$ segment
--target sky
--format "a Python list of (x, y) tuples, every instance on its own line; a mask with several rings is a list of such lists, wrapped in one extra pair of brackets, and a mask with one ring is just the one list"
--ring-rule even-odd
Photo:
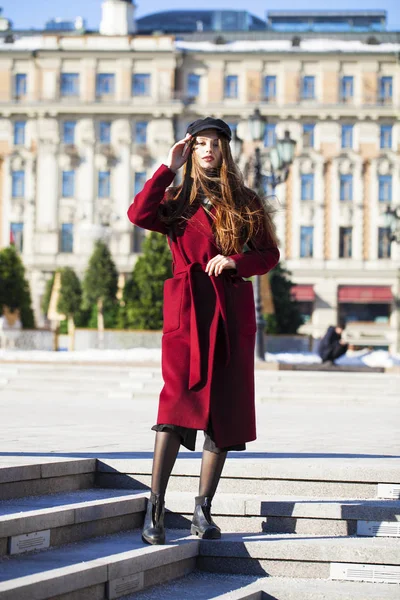
[[(98, 29), (100, 22), (102, 0), (0, 0), (0, 7), (3, 7), (3, 16), (12, 20), (15, 28), (20, 29), (35, 28), (42, 29), (46, 21), (54, 17), (73, 19), (78, 16), (85, 18), (90, 29)], [(305, 0), (301, 2), (294, 0), (280, 0), (278, 4), (274, 3), (269, 4), (260, 0), (198, 0), (190, 4), (187, 0), (169, 0), (167, 4), (164, 0), (136, 0), (137, 10), (137, 17), (165, 10), (196, 8), (201, 9), (225, 9), (246, 10), (263, 19), (267, 10), (320, 10), (327, 7), (322, 5), (320, 0)], [(400, 0), (335, 0), (334, 10), (347, 10), (351, 9), (360, 10), (386, 10), (388, 14), (388, 29), (400, 31)]]

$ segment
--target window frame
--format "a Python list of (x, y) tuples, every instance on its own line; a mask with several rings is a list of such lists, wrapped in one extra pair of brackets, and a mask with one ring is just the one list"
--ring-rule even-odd
[[(132, 73), (132, 80), (131, 93), (133, 97), (151, 97), (151, 73)], [(143, 89), (138, 89), (137, 85), (138, 86)], [(142, 82), (139, 78), (143, 78)]]
[(98, 171), (98, 189), (97, 198), (110, 198), (111, 194), (111, 170), (105, 171)]
[(201, 77), (200, 75), (193, 72), (189, 72), (187, 75), (187, 93), (188, 97), (193, 98), (197, 98), (200, 94), (200, 83)]
[[(74, 223), (62, 223), (60, 231), (60, 247), (59, 249), (60, 253), (69, 253), (69, 254), (73, 253), (74, 241)], [(67, 231), (66, 228), (68, 225), (71, 231)], [(64, 244), (66, 239), (68, 243)]]
[(11, 176), (12, 198), (25, 198), (25, 170), (22, 169), (12, 170)]
[(147, 179), (147, 175), (146, 171), (135, 171), (134, 176), (134, 196), (136, 196), (142, 190)]
[[(378, 227), (378, 259), (383, 260), (387, 259), (391, 259), (391, 248), (392, 244), (390, 238), (390, 228), (386, 227)], [(384, 244), (387, 243), (386, 248), (386, 252), (384, 252)], [(383, 238), (386, 233), (386, 239)]]
[(393, 178), (391, 174), (387, 175), (378, 175), (378, 198), (379, 202), (385, 202), (389, 203), (392, 202), (393, 184)]
[(339, 179), (340, 195), (340, 202), (353, 202), (353, 174), (341, 174)]
[(75, 195), (75, 178), (76, 172), (72, 168), (68, 170), (62, 170), (62, 185), (61, 194), (62, 198), (73, 198)]
[[(346, 123), (341, 125), (341, 148), (344, 149), (353, 149), (353, 136), (354, 126), (355, 125)], [(346, 143), (346, 136), (350, 136), (350, 143)]]
[[(314, 254), (314, 225), (309, 226), (301, 225), (300, 228), (300, 253), (299, 251), (300, 258), (313, 258)], [(307, 241), (311, 241), (311, 244), (309, 244), (308, 252), (307, 254), (307, 249), (305, 245)]]
[[(276, 100), (277, 84), (277, 76), (275, 75), (266, 75), (264, 76), (263, 85), (263, 97), (264, 101), (270, 102), (271, 101)], [(272, 89), (272, 93), (269, 93), (269, 88), (271, 84)]]
[[(350, 100), (354, 98), (354, 76), (350, 75), (342, 75), (340, 82), (340, 98), (341, 102), (345, 102)], [(350, 87), (350, 92), (347, 91), (347, 87)], [(345, 84), (350, 84), (349, 86)]]
[[(17, 120), (13, 122), (14, 127), (13, 136), (13, 141), (15, 146), (24, 146), (26, 141), (26, 124), (27, 124), (26, 120)], [(22, 135), (20, 130), (19, 129), (20, 125), (22, 130)], [(21, 140), (20, 141), (19, 136), (21, 136)]]
[[(263, 142), (264, 143), (264, 147), (269, 148), (273, 148), (276, 144), (277, 137), (276, 130), (276, 123), (266, 123), (264, 131)], [(272, 136), (272, 140), (270, 139)], [(272, 141), (272, 143), (269, 142)]]
[(106, 145), (111, 144), (111, 133), (112, 121), (106, 120), (100, 120), (98, 126), (98, 130), (99, 142), (100, 144), (104, 144)]
[[(301, 82), (301, 100), (313, 100), (316, 98), (315, 93), (315, 75), (303, 75)], [(310, 87), (312, 89), (307, 89)]]
[[(15, 74), (14, 85), (14, 89), (15, 97), (18, 98), (25, 97), (27, 94), (27, 88), (28, 78), (27, 73), (17, 73)], [(22, 85), (22, 91), (20, 88)]]
[[(379, 79), (379, 86), (378, 90), (379, 94), (379, 101), (382, 102), (392, 101), (393, 97), (393, 76), (381, 76)], [(390, 93), (385, 93), (388, 91)]]
[[(380, 127), (380, 149), (392, 149), (393, 131), (393, 126), (390, 124), (381, 124)], [(387, 135), (389, 139), (387, 144), (385, 140), (385, 139)]]
[[(23, 253), (24, 239), (24, 222), (10, 222), (10, 231), (9, 229), (10, 237), (10, 244), (13, 244), (16, 249), (19, 253)], [(16, 238), (20, 233), (20, 237), (17, 245)]]
[[(301, 185), (301, 191), (300, 198), (302, 202), (313, 201), (314, 199), (314, 174), (306, 174), (302, 173), (300, 177)], [(308, 190), (309, 187), (309, 192)]]
[(96, 97), (99, 98), (106, 97), (110, 97), (115, 95), (115, 73), (96, 73)]
[[(303, 143), (303, 147), (306, 148), (314, 148), (315, 138), (315, 123), (304, 123), (302, 127)], [(306, 144), (306, 140), (308, 140), (307, 142)]]
[[(224, 78), (224, 99), (239, 99), (239, 76), (235, 74), (227, 74)], [(233, 86), (233, 90), (231, 89)]]
[(62, 72), (60, 78), (60, 93), (61, 97), (79, 97), (80, 93), (80, 73)]
[[(62, 143), (66, 145), (74, 145), (75, 143), (75, 133), (76, 129), (77, 121), (69, 120), (64, 120), (62, 126)], [(67, 127), (71, 126), (72, 124), (72, 138), (66, 139), (68, 138), (67, 131)]]
[[(353, 254), (353, 227), (352, 226), (348, 227), (339, 227), (339, 258), (351, 259)], [(345, 256), (345, 241), (346, 243), (345, 236), (347, 235), (350, 241), (349, 246), (349, 252)]]
[[(146, 145), (148, 140), (148, 136), (147, 132), (148, 128), (148, 121), (135, 121), (134, 128), (134, 141), (136, 145)], [(138, 130), (138, 126), (143, 127), (143, 130), (140, 134), (140, 127)]]

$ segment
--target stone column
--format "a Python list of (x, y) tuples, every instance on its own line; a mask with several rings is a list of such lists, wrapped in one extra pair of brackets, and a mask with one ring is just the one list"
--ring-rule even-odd
[(24, 231), (23, 254), (24, 263), (27, 265), (32, 264), (34, 256), (34, 242), (35, 220), (36, 183), (36, 160), (32, 155), (27, 162), (25, 170), (26, 176), (26, 191), (24, 217)]
[(82, 119), (76, 131), (78, 152), (81, 159), (77, 181), (76, 197), (77, 203), (77, 212), (79, 216), (77, 222), (79, 225), (75, 235), (75, 252), (80, 255), (86, 255), (91, 253), (93, 242), (89, 231), (94, 225), (94, 208), (96, 188), (96, 178), (97, 172), (95, 168), (95, 138), (94, 125), (92, 119)]

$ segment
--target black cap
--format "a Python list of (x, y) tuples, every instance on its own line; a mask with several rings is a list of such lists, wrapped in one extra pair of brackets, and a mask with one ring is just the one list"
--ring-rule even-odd
[(187, 132), (193, 136), (197, 135), (201, 131), (212, 129), (216, 130), (220, 132), (227, 137), (230, 142), (232, 135), (231, 130), (227, 123), (221, 119), (217, 119), (210, 117), (208, 117), (204, 119), (199, 119), (193, 122), (188, 125)]

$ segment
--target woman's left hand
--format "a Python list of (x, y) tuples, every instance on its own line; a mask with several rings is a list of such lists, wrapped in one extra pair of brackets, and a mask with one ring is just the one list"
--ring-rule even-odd
[(229, 257), (226, 257), (222, 255), (217, 255), (211, 259), (208, 263), (206, 267), (205, 272), (209, 274), (210, 276), (213, 275), (217, 276), (221, 274), (224, 269), (236, 269), (236, 264), (234, 260)]

